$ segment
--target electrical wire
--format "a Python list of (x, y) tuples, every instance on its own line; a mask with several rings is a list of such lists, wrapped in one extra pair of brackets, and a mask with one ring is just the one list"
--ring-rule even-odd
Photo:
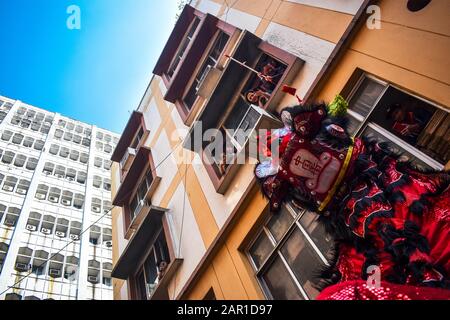
[[(57, 255), (65, 249), (70, 245), (74, 243), (79, 240), (72, 240), (47, 259), (36, 268), (39, 268), (44, 266), (49, 262)], [(178, 144), (174, 147), (168, 155), (163, 158), (161, 162), (156, 165), (154, 169), (151, 170), (152, 173), (156, 173), (156, 169), (160, 167), (178, 148), (182, 144), (183, 140), (180, 140)], [(1, 296), (10, 290), (13, 289), (24, 280), (33, 274), (32, 269), (31, 271), (13, 284), (7, 287), (4, 291), (0, 293), (0, 297)], [(117, 206), (113, 206), (98, 219), (87, 227), (87, 228), (80, 233), (80, 240), (82, 235), (103, 219), (106, 215), (110, 213)], [(186, 174), (187, 172), (187, 163), (186, 165)], [(186, 189), (185, 192), (186, 194)], [(183, 216), (184, 217), (184, 212)]]

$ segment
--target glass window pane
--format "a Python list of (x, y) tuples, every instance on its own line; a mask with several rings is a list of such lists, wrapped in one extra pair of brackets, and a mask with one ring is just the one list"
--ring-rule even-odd
[(317, 254), (304, 237), (300, 230), (296, 228), (282, 248), (281, 251), (288, 263), (300, 284), (307, 293), (309, 298), (313, 299), (318, 295), (318, 291), (313, 286), (318, 284), (320, 279), (317, 278), (317, 273), (324, 265)]
[(363, 116), (366, 117), (370, 112), (375, 105), (375, 103), (381, 94), (385, 87), (385, 86), (366, 77), (361, 84), (352, 98), (349, 104), (349, 108)]
[(272, 235), (276, 240), (278, 242), (280, 241), (291, 225), (294, 219), (286, 207), (282, 207), (284, 208), (279, 212), (279, 214), (274, 215), (270, 220), (267, 225), (267, 227)]
[(262, 277), (270, 292), (273, 299), (278, 300), (304, 300), (303, 296), (286, 268), (280, 257), (277, 257), (269, 268)]
[(319, 216), (315, 213), (308, 211), (307, 210), (299, 221), (315, 244), (326, 258), (330, 261), (333, 257), (334, 243), (333, 239), (330, 235), (325, 232), (325, 228), (322, 224), (318, 223), (318, 218)]
[(252, 246), (249, 251), (252, 258), (258, 269), (267, 258), (274, 247), (272, 243), (264, 232), (261, 233), (261, 234)]

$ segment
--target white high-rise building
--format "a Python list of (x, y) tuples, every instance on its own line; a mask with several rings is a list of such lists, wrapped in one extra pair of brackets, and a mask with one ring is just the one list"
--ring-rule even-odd
[(110, 208), (111, 204), (110, 158), (118, 139), (117, 134), (24, 103), (0, 96), (0, 300), (28, 300), (47, 299), (64, 300), (113, 299), (111, 275), (112, 265), (112, 237)]

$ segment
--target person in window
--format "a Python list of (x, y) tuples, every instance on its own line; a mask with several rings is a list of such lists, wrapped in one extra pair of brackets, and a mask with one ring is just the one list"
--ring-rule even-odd
[(246, 92), (245, 95), (246, 100), (250, 103), (256, 105), (263, 108), (270, 98), (273, 92), (285, 71), (285, 67), (273, 59), (269, 59), (264, 65), (261, 70), (257, 75), (257, 77), (251, 89)]
[(387, 119), (391, 119), (393, 123), (391, 128), (395, 133), (407, 142), (411, 144), (415, 144), (420, 133), (424, 127), (424, 123), (418, 118), (414, 112), (409, 110), (405, 104), (396, 103), (388, 108), (387, 113)]

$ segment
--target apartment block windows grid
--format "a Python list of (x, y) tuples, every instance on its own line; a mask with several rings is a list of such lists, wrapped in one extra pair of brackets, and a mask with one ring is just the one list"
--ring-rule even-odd
[[(17, 300), (74, 299), (82, 292), (87, 299), (112, 299), (111, 275), (112, 265), (112, 234), (110, 217), (101, 220), (98, 225), (101, 231), (98, 246), (82, 249), (80, 236), (83, 226), (93, 222), (97, 213), (91, 212), (91, 207), (85, 208), (86, 197), (85, 192), (88, 182), (88, 171), (93, 170), (101, 182), (100, 188), (92, 196), (99, 200), (100, 213), (111, 208), (110, 177), (111, 162), (109, 152), (111, 153), (119, 137), (107, 131), (27, 105), (1, 97), (0, 102), (0, 228), (3, 236), (0, 236), (0, 288), (6, 288), (31, 270), (32, 274), (0, 298)], [(80, 287), (77, 270), (84, 269), (88, 270), (90, 259), (100, 262), (100, 274), (98, 283), (91, 283), (86, 287)], [(103, 152), (90, 153), (91, 138), (100, 132), (103, 134)], [(38, 269), (38, 263), (53, 255), (57, 249), (64, 246), (71, 241), (75, 242)], [(100, 158), (101, 167), (90, 166), (89, 158)], [(82, 256), (87, 256), (86, 265), (80, 265)], [(17, 247), (17, 255), (12, 257), (11, 248)], [(36, 191), (29, 194), (30, 188)]]

